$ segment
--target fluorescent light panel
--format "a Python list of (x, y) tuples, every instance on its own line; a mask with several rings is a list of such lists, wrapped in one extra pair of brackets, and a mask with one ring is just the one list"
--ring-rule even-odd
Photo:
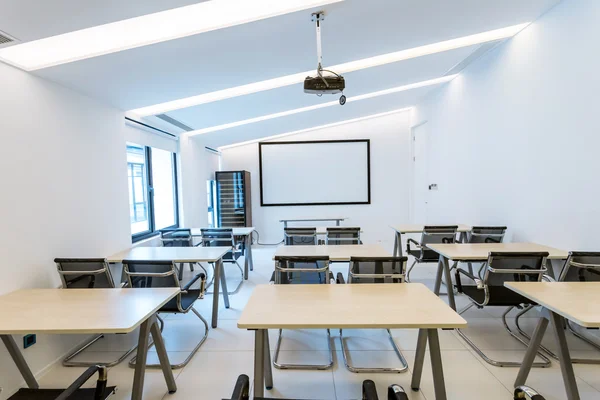
[(28, 71), (40, 69), (134, 48), (243, 24), (298, 11), (319, 7), (328, 4), (337, 3), (345, 0), (213, 0), (151, 14), (29, 42), (0, 50), (0, 60)]
[[(328, 107), (339, 106), (339, 100), (328, 102), (272, 114), (262, 116), (239, 121), (220, 125), (201, 129), (187, 132), (183, 134), (190, 136), (194, 136), (228, 129), (245, 125), (292, 115), (315, 110)], [(456, 74), (434, 79), (401, 86), (393, 88), (351, 97), (347, 99), (347, 103), (368, 99), (409, 90), (438, 84), (450, 81), (456, 77)]]
[(277, 139), (283, 137), (299, 134), (321, 129), (328, 128), (361, 121), (374, 118), (381, 117), (401, 112), (409, 111), (414, 107), (409, 107), (366, 116), (342, 121), (295, 131), (251, 140), (232, 144), (219, 147), (218, 150), (220, 151), (232, 148), (246, 145), (259, 142)]
[[(424, 56), (487, 42), (504, 39), (513, 36), (527, 26), (529, 22), (499, 29), (427, 45), (350, 62), (326, 67), (341, 74)], [(272, 79), (203, 94), (136, 109), (130, 111), (143, 117), (165, 113), (176, 110), (250, 94), (296, 84), (303, 82), (307, 75), (312, 75), (316, 72), (312, 70)]]

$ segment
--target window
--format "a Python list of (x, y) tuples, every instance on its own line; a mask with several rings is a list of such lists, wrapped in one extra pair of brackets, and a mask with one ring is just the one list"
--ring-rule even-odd
[(127, 148), (127, 157), (128, 179), (130, 206), (130, 218), (133, 240), (137, 241), (150, 236), (161, 229), (178, 227), (176, 154), (164, 150), (128, 143)]

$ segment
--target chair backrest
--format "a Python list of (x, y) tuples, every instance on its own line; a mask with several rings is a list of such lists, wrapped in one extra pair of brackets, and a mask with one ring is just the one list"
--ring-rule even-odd
[(115, 288), (115, 284), (107, 260), (100, 258), (57, 258), (54, 260), (64, 288)]
[(404, 276), (406, 268), (407, 257), (351, 257), (348, 279), (348, 283), (402, 283), (404, 280)]
[(164, 247), (193, 247), (193, 241), (191, 231), (191, 229), (170, 229), (159, 232), (161, 233), (161, 240)]
[(201, 229), (202, 245), (204, 247), (235, 247), (235, 240), (232, 228), (211, 228), (209, 229)]
[(127, 260), (123, 260), (123, 270), (128, 282), (130, 288), (159, 288), (180, 287), (177, 271), (175, 265), (172, 261), (149, 261)]
[(503, 226), (473, 226), (471, 230), (468, 235), (468, 243), (502, 243), (507, 227)]
[(483, 279), (483, 283), (487, 286), (504, 287), (504, 282), (516, 282), (541, 281), (543, 276), (546, 272), (546, 261), (548, 256), (548, 252), (490, 252), (488, 256), (487, 267)]
[(600, 252), (570, 252), (566, 262), (559, 277), (559, 281), (574, 282), (579, 282), (600, 281)]
[(361, 227), (328, 227), (326, 230), (327, 234), (326, 239), (326, 243), (329, 245), (354, 245), (361, 244), (360, 235)]
[(284, 237), (285, 245), (316, 245), (317, 243), (316, 228), (310, 227), (285, 227), (284, 230)]
[(455, 226), (425, 226), (421, 238), (421, 245), (433, 244), (448, 243), (455, 243), (458, 226), (454, 225)]
[(308, 256), (298, 257), (276, 256), (275, 261), (274, 282), (277, 284), (312, 284), (321, 283), (325, 284), (329, 283), (329, 256)]

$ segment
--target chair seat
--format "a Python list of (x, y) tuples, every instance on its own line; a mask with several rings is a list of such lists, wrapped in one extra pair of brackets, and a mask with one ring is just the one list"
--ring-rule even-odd
[[(538, 305), (536, 303), (504, 286), (490, 286), (489, 289), (490, 298), (487, 306), (515, 306), (523, 304), (528, 305)], [(464, 285), (463, 283), (462, 288), (463, 293), (478, 303), (483, 303), (485, 299), (485, 291), (481, 289), (478, 289), (476, 285)]]
[(425, 250), (423, 253), (423, 257), (421, 257), (421, 250), (410, 250), (409, 253), (412, 256), (419, 262), (437, 262), (439, 259), (439, 254), (436, 252), (432, 250)]
[[(8, 399), (10, 400), (54, 400), (66, 389), (34, 389), (22, 388), (15, 394)], [(69, 396), (69, 400), (95, 400), (95, 389), (90, 388), (88, 389), (78, 389), (73, 395)], [(106, 388), (104, 395), (101, 399), (106, 399), (114, 393), (116, 386)]]
[[(200, 296), (200, 289), (191, 289), (180, 294), (181, 298), (181, 305), (183, 310), (188, 310)], [(176, 298), (171, 299), (168, 303), (159, 310), (159, 312), (180, 312), (177, 306), (177, 296)]]

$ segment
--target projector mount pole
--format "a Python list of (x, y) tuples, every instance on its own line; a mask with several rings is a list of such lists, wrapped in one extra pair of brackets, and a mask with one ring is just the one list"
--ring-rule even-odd
[(322, 56), (321, 35), (321, 31), (320, 22), (324, 20), (324, 12), (322, 11), (311, 13), (312, 17), (312, 21), (316, 23), (316, 31), (317, 47), (318, 65), (317, 72), (319, 76), (323, 81), (328, 88), (330, 86), (324, 78), (323, 80), (322, 71), (323, 71), (322, 64)]

